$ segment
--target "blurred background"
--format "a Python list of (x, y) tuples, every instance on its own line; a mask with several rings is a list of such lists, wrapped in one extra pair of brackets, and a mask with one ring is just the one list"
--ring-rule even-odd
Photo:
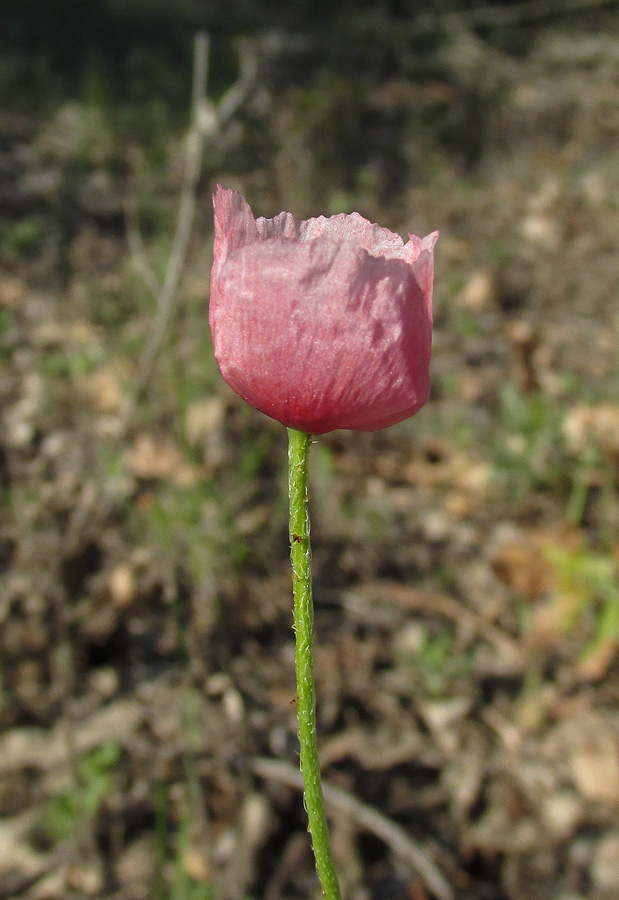
[(257, 215), (358, 212), (403, 234), (441, 230), (436, 256), (433, 392), (429, 405), (410, 421), (376, 434), (335, 432), (312, 446), (311, 475), (320, 743), (325, 780), (343, 793), (328, 798), (336, 857), (346, 900), (616, 900), (619, 895), (619, 504), (619, 250), (619, 6), (603, 0), (313, 2), (106, 0), (21, 0), (0, 10), (0, 897), (36, 900), (302, 900), (319, 897), (298, 783), (287, 521), (285, 429), (243, 404), (222, 382), (213, 360), (207, 318), (212, 242), (212, 193), (217, 183), (242, 190)]

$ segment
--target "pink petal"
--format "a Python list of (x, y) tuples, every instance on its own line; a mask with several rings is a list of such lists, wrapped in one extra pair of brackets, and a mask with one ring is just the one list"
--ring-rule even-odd
[(401, 260), (376, 258), (349, 242), (337, 245), (328, 236), (302, 243), (274, 237), (231, 252), (219, 277), (213, 283), (211, 302), (211, 324), (216, 358), (226, 382), (252, 405), (286, 425), (317, 434), (340, 428), (375, 430), (409, 417), (427, 401), (429, 386), (428, 368), (431, 342), (431, 324), (424, 295), (411, 266)]
[(271, 219), (255, 218), (241, 194), (218, 187), (215, 197), (215, 251), (211, 285), (210, 321), (216, 358), (224, 378), (234, 390), (256, 408), (287, 425), (316, 435), (339, 428), (375, 430), (405, 419), (423, 406), (428, 399), (432, 317), (433, 249), (438, 232), (421, 239), (411, 234), (408, 241), (356, 214), (298, 220), (286, 211)]
[(239, 192), (223, 188), (218, 185), (213, 200), (214, 204), (215, 228), (214, 261), (218, 269), (224, 264), (228, 254), (232, 251), (259, 239), (259, 232), (253, 215), (250, 206)]

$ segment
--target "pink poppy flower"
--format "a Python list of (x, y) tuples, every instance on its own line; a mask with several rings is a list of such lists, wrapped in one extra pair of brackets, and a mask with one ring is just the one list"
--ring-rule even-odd
[(273, 219), (255, 218), (241, 193), (218, 186), (214, 199), (215, 221), (214, 261), (211, 280), (210, 320), (215, 356), (224, 380), (248, 403), (283, 424), (314, 435), (340, 429), (375, 431), (410, 417), (428, 401), (432, 327), (433, 249), (438, 232), (421, 239), (413, 234), (405, 244), (401, 237), (355, 213), (299, 220), (284, 211)]

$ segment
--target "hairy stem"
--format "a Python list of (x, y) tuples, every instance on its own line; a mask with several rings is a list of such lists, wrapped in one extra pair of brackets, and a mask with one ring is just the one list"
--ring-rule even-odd
[(308, 506), (308, 456), (310, 436), (289, 427), (289, 467), (290, 535), (294, 606), (295, 658), (301, 770), (304, 782), (304, 796), (317, 872), (325, 900), (342, 900), (335, 870), (325, 814), (317, 746), (314, 677), (313, 672), (313, 609), (310, 534)]

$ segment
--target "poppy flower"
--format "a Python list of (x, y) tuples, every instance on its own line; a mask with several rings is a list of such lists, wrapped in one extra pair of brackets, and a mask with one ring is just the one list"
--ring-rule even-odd
[(218, 186), (214, 196), (215, 228), (214, 261), (211, 280), (210, 323), (215, 356), (223, 378), (234, 391), (254, 407), (287, 426), (314, 435), (341, 429), (372, 431), (392, 425), (413, 415), (428, 401), (432, 325), (433, 249), (438, 232), (421, 239), (411, 234), (408, 241), (354, 213), (300, 220), (285, 211), (271, 219), (255, 217), (241, 193)]

